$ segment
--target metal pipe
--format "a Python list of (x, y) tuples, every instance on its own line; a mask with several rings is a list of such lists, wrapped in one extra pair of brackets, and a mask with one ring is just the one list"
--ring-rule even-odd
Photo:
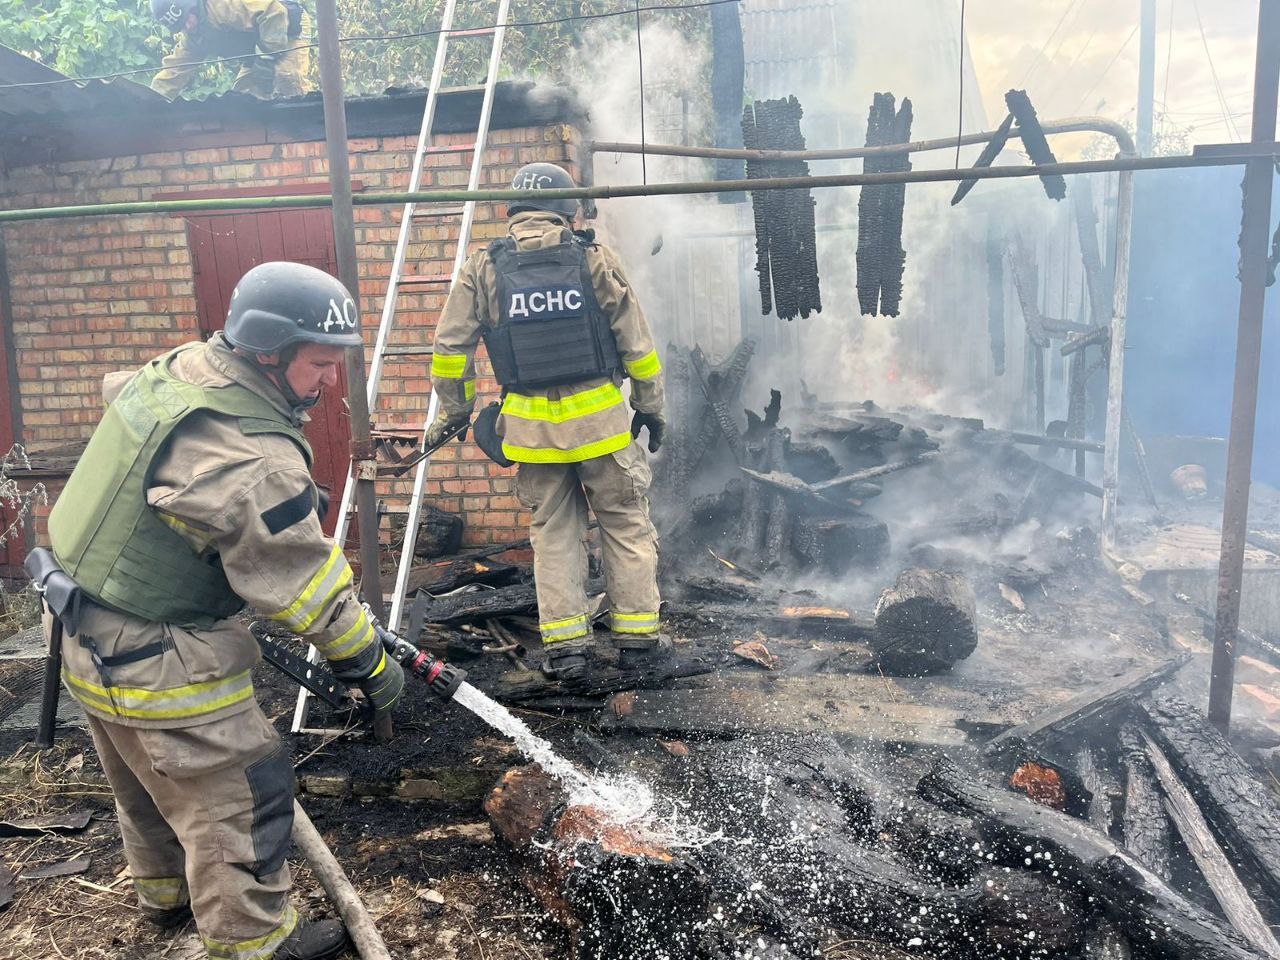
[[(958, 145), (972, 145), (989, 142), (995, 135), (995, 131), (983, 131), (962, 136), (870, 147), (856, 147), (791, 151), (702, 147), (682, 145), (603, 141), (588, 141), (583, 147), (590, 153), (627, 153), (719, 159), (772, 160), (797, 159), (811, 161), (861, 158), (948, 149), (954, 149)], [(1045, 134), (1080, 132), (1098, 132), (1115, 138), (1121, 155), (1131, 156), (1137, 153), (1130, 133), (1120, 124), (1102, 117), (1080, 117), (1042, 123)], [(1020, 138), (1021, 134), (1016, 128), (1009, 135), (1010, 139)]]
[[(837, 187), (913, 183), (951, 182), (966, 179), (1016, 179), (1055, 174), (1062, 175), (1243, 165), (1250, 159), (1242, 156), (1185, 155), (1172, 157), (1128, 158), (972, 169), (942, 169), (794, 177), (597, 186), (544, 190), (545, 199), (615, 199), (651, 196), (708, 194), (785, 189), (816, 189)], [(149, 201), (8, 210), (0, 212), (0, 223), (39, 220), (132, 214), (183, 213), (217, 210), (284, 209), (330, 206), (333, 199), (325, 194), (250, 198), (229, 198), (182, 201)], [(384, 206), (417, 203), (472, 201), (502, 203), (522, 198), (522, 192), (504, 189), (448, 190), (389, 193), (363, 193), (352, 197), (356, 206)]]
[(1136, 125), (1137, 152), (1144, 157), (1151, 154), (1153, 140), (1153, 116), (1156, 18), (1156, 0), (1140, 0), (1140, 49)]
[[(334, 236), (340, 279), (357, 303), (357, 331), (362, 326), (359, 321), (359, 264), (356, 250), (342, 72), (339, 51), (336, 0), (317, 0), (316, 9), (320, 73), (324, 111)], [(380, 574), (380, 558), (375, 484), (376, 462), (370, 435), (370, 420), (363, 352), (347, 351), (346, 363), (351, 434), (351, 469), (348, 476), (354, 479), (360, 536), (361, 590), (364, 599), (381, 619), (385, 615)]]
[[(1260, 368), (1274, 159), (1256, 156), (1247, 162), (1244, 177), (1240, 275), (1241, 287), (1231, 425), (1228, 446), (1215, 631), (1207, 719), (1225, 734), (1229, 729), (1233, 691), (1236, 641), (1238, 632)], [(1280, 0), (1260, 0), (1256, 51), (1251, 140), (1256, 146), (1275, 141), (1277, 108), (1280, 97)]]

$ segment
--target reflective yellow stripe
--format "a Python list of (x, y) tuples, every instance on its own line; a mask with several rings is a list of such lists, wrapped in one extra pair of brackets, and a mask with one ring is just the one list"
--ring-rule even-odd
[(553, 448), (533, 448), (516, 446), (503, 442), (503, 453), (512, 461), (520, 463), (572, 463), (603, 456), (624, 448), (631, 442), (630, 432), (624, 432), (607, 438), (578, 447), (565, 450)]
[(547, 643), (573, 639), (584, 636), (590, 632), (590, 627), (587, 616), (585, 614), (559, 620), (544, 622), (539, 624), (542, 640)]
[(102, 687), (74, 676), (64, 668), (62, 675), (76, 697), (86, 706), (114, 717), (157, 720), (178, 719), (204, 715), (252, 698), (253, 690), (250, 672), (246, 671), (226, 678), (157, 691), (125, 687)]
[(159, 909), (170, 909), (190, 902), (185, 878), (165, 877), (167, 878), (134, 878), (134, 886), (142, 905)]
[(597, 387), (556, 400), (543, 397), (533, 397), (512, 393), (505, 398), (502, 409), (504, 415), (526, 420), (540, 421), (558, 424), (590, 415), (623, 403), (624, 398), (620, 389), (616, 384), (609, 382)]
[(327, 660), (340, 660), (353, 657), (374, 640), (374, 632), (365, 612), (362, 608), (355, 624), (334, 640), (322, 643), (317, 641), (316, 647)]
[(628, 374), (632, 379), (647, 380), (654, 378), (661, 372), (661, 363), (656, 349), (635, 361), (623, 361)]
[(470, 401), (474, 400), (476, 393), (476, 383), (474, 379), (469, 379), (464, 382), (464, 395), (466, 400)]
[(659, 612), (651, 612), (630, 614), (610, 612), (611, 629), (616, 633), (637, 634), (647, 634), (657, 632), (659, 628)]
[(207, 530), (200, 530), (188, 522), (176, 516), (157, 509), (155, 513), (159, 520), (169, 526), (185, 538), (196, 551), (204, 551), (212, 541), (211, 533)]
[(286, 911), (280, 926), (264, 936), (248, 940), (229, 942), (225, 942), (202, 936), (203, 942), (211, 960), (268, 960), (273, 957), (282, 941), (292, 933), (298, 922), (297, 914), (291, 904), (286, 906)]
[(368, 679), (371, 679), (377, 676), (385, 670), (388, 659), (384, 650), (381, 655), (377, 668), (370, 674)]
[(328, 559), (307, 585), (299, 596), (286, 608), (270, 615), (270, 619), (283, 622), (294, 633), (305, 633), (336, 594), (350, 585), (354, 576), (340, 548), (335, 544), (332, 548)]
[(443, 355), (433, 352), (431, 366), (431, 374), (433, 378), (438, 377), (448, 379), (461, 379), (464, 375), (468, 359), (465, 354), (453, 355)]

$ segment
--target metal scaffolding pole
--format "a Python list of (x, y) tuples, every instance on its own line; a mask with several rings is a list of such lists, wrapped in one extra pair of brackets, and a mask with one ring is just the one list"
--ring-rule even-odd
[(1241, 284), (1231, 425), (1228, 446), (1214, 645), (1207, 719), (1225, 733), (1229, 730), (1233, 692), (1236, 642), (1238, 632), (1259, 380), (1273, 183), (1277, 109), (1280, 92), (1280, 0), (1259, 0), (1251, 139), (1256, 154), (1247, 160), (1244, 177), (1240, 277)]
[[(319, 45), (319, 62), (325, 121), (333, 225), (339, 277), (360, 307), (359, 268), (356, 250), (347, 135), (335, 0), (317, 0), (316, 17)], [(386, 619), (380, 575), (380, 557), (375, 482), (376, 470), (375, 453), (372, 442), (363, 351), (347, 351), (347, 400), (351, 421), (351, 460), (359, 527), (362, 595), (380, 619)]]

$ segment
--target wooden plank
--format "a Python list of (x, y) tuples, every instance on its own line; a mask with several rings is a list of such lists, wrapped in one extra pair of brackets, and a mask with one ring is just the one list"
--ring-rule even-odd
[(990, 755), (1020, 742), (1040, 742), (1052, 736), (1066, 735), (1072, 729), (1091, 722), (1120, 705), (1130, 702), (1169, 678), (1190, 658), (1185, 654), (1179, 658), (1154, 665), (1141, 666), (1086, 691), (1037, 715), (1031, 719), (996, 736), (984, 748)]
[(881, 742), (957, 747), (970, 742), (956, 721), (1005, 725), (1009, 718), (990, 709), (986, 696), (951, 688), (945, 703), (916, 681), (861, 675), (751, 678), (717, 676), (694, 688), (637, 691), (627, 714), (621, 717), (605, 710), (600, 723), (604, 729), (714, 736), (756, 733), (803, 733), (820, 732)]
[(1234, 927), (1259, 949), (1274, 958), (1280, 958), (1280, 946), (1219, 845), (1191, 794), (1178, 778), (1164, 754), (1144, 731), (1147, 754), (1167, 797), (1166, 808), (1201, 872), (1205, 877), (1225, 915)]

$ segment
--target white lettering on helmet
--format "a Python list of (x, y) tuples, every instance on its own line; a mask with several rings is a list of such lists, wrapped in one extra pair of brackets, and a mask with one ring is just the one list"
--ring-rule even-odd
[(330, 331), (332, 327), (337, 326), (341, 329), (354, 329), (357, 325), (357, 315), (354, 301), (347, 297), (340, 306), (334, 298), (330, 300), (329, 310), (325, 320), (322, 325), (326, 333)]
[(583, 299), (581, 291), (573, 289), (564, 292), (564, 307), (569, 310), (580, 310), (583, 306)]
[(540, 190), (549, 187), (552, 183), (552, 177), (548, 175), (535, 173), (530, 171), (525, 173), (520, 179), (513, 183), (512, 188), (519, 190)]
[(529, 310), (526, 304), (525, 295), (522, 293), (513, 293), (511, 299), (511, 303), (507, 314), (512, 317), (520, 316), (525, 318), (529, 317)]
[(159, 19), (165, 25), (171, 27), (175, 27), (184, 22), (186, 18), (186, 14), (182, 7), (175, 3), (170, 5)]

